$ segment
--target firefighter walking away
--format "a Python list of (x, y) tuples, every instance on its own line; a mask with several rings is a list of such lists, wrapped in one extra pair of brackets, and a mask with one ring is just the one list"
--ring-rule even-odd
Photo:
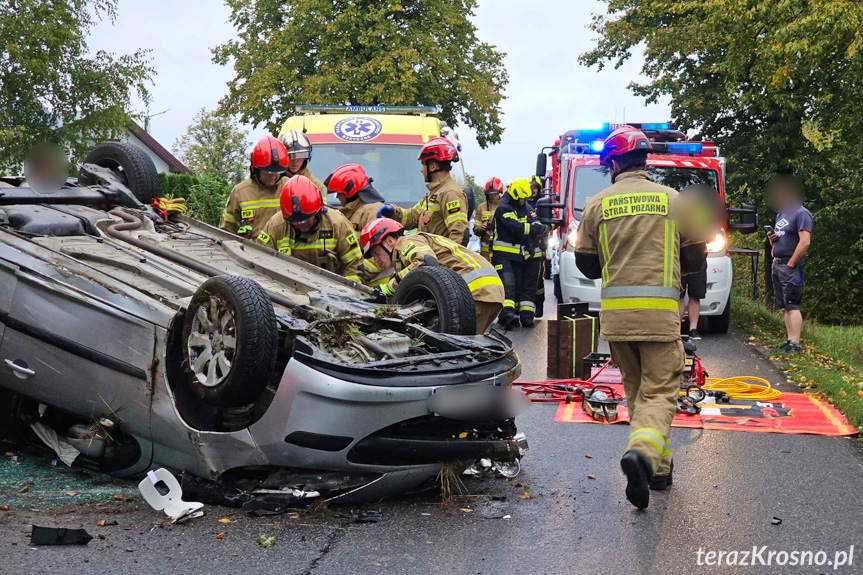
[(646, 159), (652, 145), (644, 134), (632, 126), (624, 126), (609, 135), (600, 154), (600, 162), (612, 173), (612, 185), (590, 198), (585, 207), (575, 249), (577, 266), (587, 278), (602, 279), (600, 323), (601, 337), (609, 342), (613, 362), (621, 371), (631, 422), (631, 434), (620, 463), (627, 480), (626, 497), (636, 508), (648, 508), (650, 489), (666, 489), (671, 486), (673, 469), (670, 428), (676, 409), (684, 358), (677, 303), (681, 285), (681, 273), (698, 271), (706, 259), (706, 246), (684, 237), (678, 222), (680, 210), (677, 191), (651, 181), (646, 171)]

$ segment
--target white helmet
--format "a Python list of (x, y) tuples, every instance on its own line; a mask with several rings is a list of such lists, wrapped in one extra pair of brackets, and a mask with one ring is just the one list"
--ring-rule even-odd
[(310, 160), (312, 153), (312, 144), (304, 133), (292, 129), (282, 135), (280, 139), (287, 149), (288, 153), (290, 159), (296, 159), (300, 158)]

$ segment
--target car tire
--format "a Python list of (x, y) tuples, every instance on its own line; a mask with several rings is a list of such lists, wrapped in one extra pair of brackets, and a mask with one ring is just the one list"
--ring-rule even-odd
[(394, 295), (394, 303), (399, 304), (408, 304), (420, 301), (433, 301), (436, 308), (436, 314), (428, 327), (439, 332), (460, 335), (474, 335), (476, 331), (476, 310), (472, 293), (461, 276), (452, 270), (443, 267), (421, 266), (407, 275), (400, 283)]
[(255, 400), (267, 386), (276, 357), (278, 341), (277, 323), (272, 303), (263, 288), (253, 280), (241, 276), (226, 275), (213, 277), (204, 282), (192, 297), (185, 315), (182, 338), (184, 366), (192, 392), (205, 403), (219, 407), (234, 407), (247, 405)]
[[(139, 201), (148, 205), (161, 194), (161, 186), (157, 170), (151, 158), (141, 149), (131, 144), (123, 142), (106, 142), (95, 147), (84, 159), (84, 163), (90, 163), (112, 170), (119, 178), (132, 192)], [(79, 182), (82, 186), (99, 184), (92, 176), (82, 173), (79, 177)]]
[(728, 333), (730, 322), (730, 296), (726, 303), (723, 313), (718, 316), (707, 316), (707, 322), (708, 330), (713, 333)]
[(554, 295), (558, 303), (564, 303), (563, 299), (561, 283), (559, 274), (554, 274), (553, 277)]

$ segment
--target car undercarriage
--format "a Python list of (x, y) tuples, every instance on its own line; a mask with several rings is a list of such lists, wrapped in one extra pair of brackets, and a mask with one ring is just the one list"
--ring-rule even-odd
[(85, 163), (86, 186), (74, 180), (53, 194), (38, 194), (11, 177), (0, 190), (0, 316), (0, 393), (8, 396), (9, 419), (25, 430), (40, 425), (81, 450), (74, 464), (131, 477), (159, 466), (173, 470), (221, 503), (243, 503), (258, 496), (297, 498), (299, 493), (352, 501), (377, 499), (419, 489), (432, 483), (443, 464), (467, 467), (479, 457), (509, 463), (522, 457), (526, 445), (518, 435), (513, 418), (524, 405), (522, 396), (510, 389), (522, 366), (508, 339), (493, 331), (479, 336), (435, 332), (434, 302), (420, 301), (401, 306), (371, 303), (369, 288), (182, 215), (163, 218), (132, 193), (114, 171)]

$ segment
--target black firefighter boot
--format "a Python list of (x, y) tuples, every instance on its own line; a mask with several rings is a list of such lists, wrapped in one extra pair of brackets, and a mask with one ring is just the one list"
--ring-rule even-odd
[(674, 467), (674, 463), (672, 459), (670, 466), (669, 474), (655, 474), (650, 482), (649, 487), (651, 490), (662, 491), (669, 489), (672, 485), (673, 482), (672, 477)]
[(649, 488), (653, 475), (652, 469), (647, 459), (640, 452), (633, 450), (628, 450), (623, 456), (620, 462), (622, 471), (627, 477), (626, 497), (634, 506), (640, 509), (646, 509), (649, 504), (650, 492)]
[(534, 328), (534, 321), (535, 317), (533, 312), (521, 312), (519, 315), (519, 319), (521, 323), (522, 327), (529, 328)]

